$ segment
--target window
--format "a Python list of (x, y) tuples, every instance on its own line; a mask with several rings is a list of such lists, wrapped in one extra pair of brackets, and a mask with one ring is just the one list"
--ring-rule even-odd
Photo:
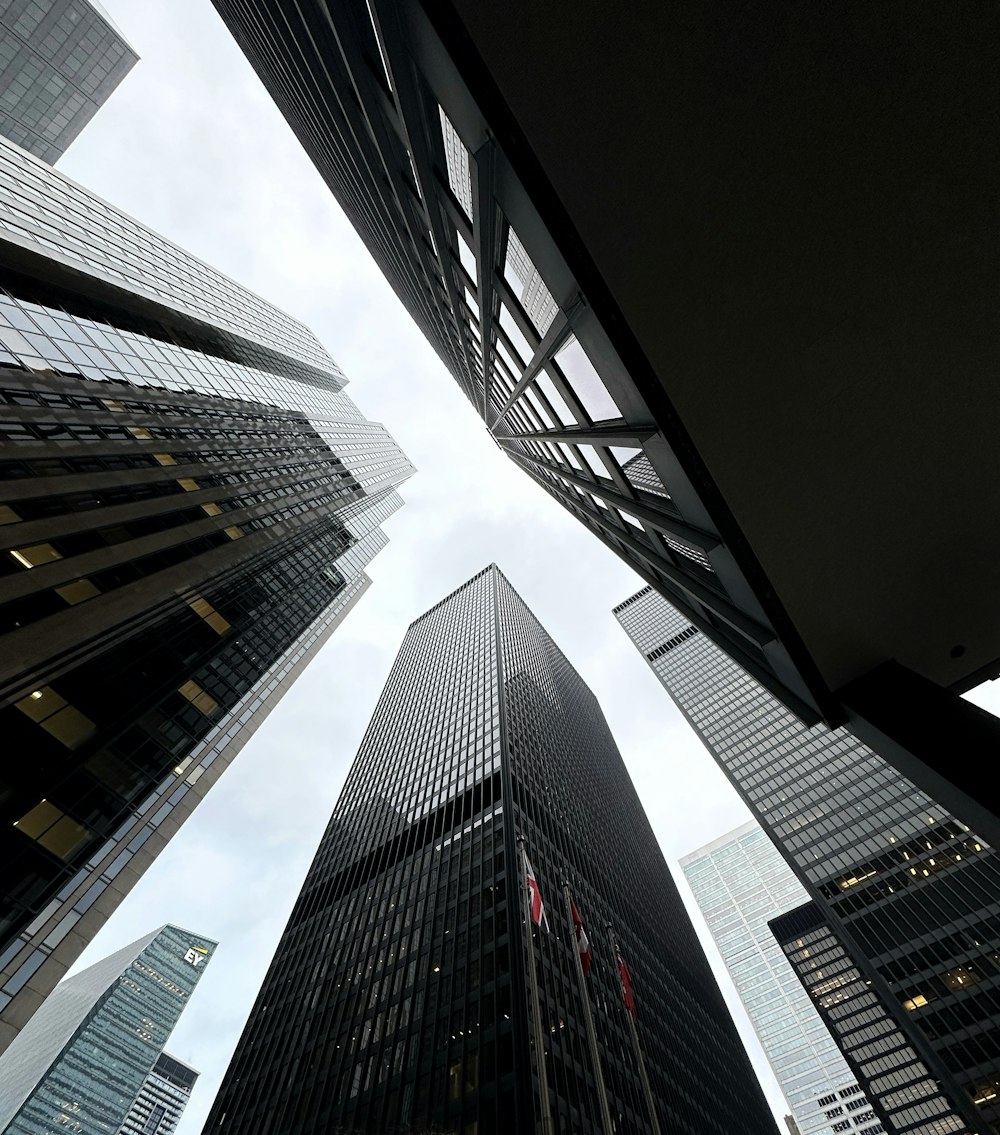
[(179, 692), (186, 698), (198, 709), (207, 716), (213, 715), (219, 708), (219, 703), (194, 680), (189, 680), (179, 687)]
[(100, 594), (100, 590), (88, 579), (82, 578), (73, 582), (55, 588), (56, 592), (69, 604), (74, 605)]
[(30, 568), (61, 559), (61, 554), (50, 544), (44, 543), (19, 549), (13, 549), (9, 552), (13, 558), (26, 568)]
[(93, 722), (68, 703), (50, 687), (43, 687), (15, 703), (20, 710), (68, 748), (75, 749), (93, 734), (95, 727)]
[(68, 859), (76, 850), (90, 839), (92, 832), (66, 815), (59, 807), (44, 799), (14, 823), (14, 827), (49, 851), (63, 859)]

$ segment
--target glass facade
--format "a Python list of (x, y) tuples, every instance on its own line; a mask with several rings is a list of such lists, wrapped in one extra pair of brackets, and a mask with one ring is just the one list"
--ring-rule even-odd
[(216, 948), (214, 941), (169, 924), (61, 983), (0, 1059), (0, 1128), (9, 1135), (32, 1135), (67, 1130), (93, 1135), (118, 1132)]
[(855, 1130), (868, 1135), (881, 1131), (881, 1125), (863, 1120), (865, 1099), (840, 1051), (783, 954), (768, 925), (769, 920), (807, 901), (806, 892), (757, 823), (751, 822), (680, 859), (680, 865), (696, 899), (802, 1135), (829, 1135), (845, 1114), (843, 1101), (849, 1099), (858, 1121), (836, 1130)]
[(992, 1130), (1000, 1117), (1000, 921), (1000, 863), (993, 849), (850, 734), (820, 726), (807, 728), (776, 699), (651, 589), (644, 589), (615, 608), (616, 617), (809, 893), (825, 912), (856, 963), (883, 993), (899, 1027), (949, 1097), (937, 1128), (933, 1119), (915, 1130), (931, 1132)]
[(33, 756), (0, 773), (0, 1052), (157, 852), (368, 585), (365, 567), (386, 541), (380, 525), (403, 503), (395, 490), (413, 469), (383, 426), (367, 420), (343, 389), (347, 379), (305, 327), (12, 145), (0, 142), (0, 703), (0, 727), (16, 750)]
[(139, 59), (99, 5), (85, 0), (0, 0), (0, 134), (47, 162), (55, 164)]
[(199, 1073), (187, 1065), (166, 1053), (161, 1053), (153, 1067), (147, 1075), (138, 1094), (123, 1123), (118, 1135), (172, 1135), (186, 1106)]
[[(497, 568), (490, 565), (410, 626), (209, 1118), (206, 1132), (263, 1134), (324, 1132), (336, 1127), (375, 1133), (431, 1129), (473, 1135), (535, 1130), (539, 1090), (528, 1036), (533, 1019), (527, 988), (527, 949), (536, 951), (550, 1103), (558, 1133), (600, 1131), (593, 1068), (588, 1056), (562, 881), (570, 881), (596, 955), (589, 986), (611, 1108), (620, 1130), (650, 1132), (606, 927), (612, 923), (631, 969), (642, 1041), (663, 1131), (760, 1134), (774, 1125), (596, 699)], [(551, 932), (527, 931), (515, 839), (523, 835), (545, 900)]]

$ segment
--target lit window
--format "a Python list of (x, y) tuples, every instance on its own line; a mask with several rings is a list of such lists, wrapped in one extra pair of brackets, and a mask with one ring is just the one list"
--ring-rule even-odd
[(56, 592), (69, 604), (74, 605), (91, 598), (101, 593), (99, 589), (88, 579), (83, 578), (55, 588)]
[(23, 567), (30, 568), (61, 559), (62, 555), (50, 544), (45, 543), (18, 549), (12, 549), (10, 553)]
[(231, 624), (203, 597), (189, 601), (189, 605), (195, 613), (199, 615), (208, 625), (220, 635), (224, 634), (231, 629)]
[(15, 703), (20, 710), (68, 748), (75, 749), (92, 735), (95, 729), (94, 723), (49, 687), (43, 687)]
[(0, 505), (0, 525), (3, 525), (18, 522), (22, 519), (18, 513), (13, 508), (8, 505)]
[(66, 815), (57, 806), (44, 799), (27, 813), (15, 822), (13, 826), (48, 850), (64, 859), (68, 859), (91, 835), (90, 831)]
[(198, 709), (207, 716), (213, 715), (219, 708), (219, 703), (194, 680), (189, 680), (179, 687), (179, 692), (186, 698)]
[(153, 435), (151, 433), (146, 427), (134, 427), (130, 426), (125, 428), (127, 428), (134, 438), (142, 440), (151, 440)]
[(223, 510), (216, 502), (210, 502), (202, 505), (202, 509), (208, 516), (216, 516), (221, 514)]
[(154, 453), (153, 456), (156, 461), (163, 466), (174, 465), (176, 464), (176, 460), (171, 454), (163, 453)]
[(244, 535), (243, 529), (238, 526), (229, 526), (224, 529), (225, 534), (232, 540), (236, 540), (242, 538)]
[(926, 997), (918, 994), (912, 998), (903, 1001), (903, 1006), (909, 1011), (913, 1011), (929, 1003)]
[(200, 487), (196, 480), (189, 478), (181, 478), (176, 481), (180, 487), (186, 491), (196, 491), (200, 489)]
[(126, 409), (123, 402), (117, 400), (101, 399), (105, 407), (112, 412), (122, 412)]

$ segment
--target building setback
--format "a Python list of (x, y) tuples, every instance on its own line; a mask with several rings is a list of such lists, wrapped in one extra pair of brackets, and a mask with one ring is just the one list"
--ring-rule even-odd
[[(1000, 669), (1000, 618), (993, 566), (1000, 557), (1000, 410), (990, 338), (998, 295), (995, 215), (981, 189), (999, 110), (992, 45), (1000, 34), (1000, 12), (960, 7), (943, 26), (936, 10), (899, 3), (859, 8), (849, 21), (826, 5), (753, 6), (734, 26), (730, 4), (576, 3), (570, 20), (560, 5), (536, 6), (523, 21), (501, 0), (213, 0), (217, 9), (398, 295), (508, 456), (804, 721), (850, 729), (997, 846), (1000, 816), (979, 771), (1000, 747), (1000, 721), (958, 696)], [(935, 524), (927, 524), (927, 486), (909, 470), (933, 465)], [(941, 547), (964, 549), (944, 562)]]
[(62, 982), (0, 1058), (0, 1129), (7, 1135), (39, 1135), (43, 1132), (66, 1130), (89, 1133), (119, 1131), (215, 950), (216, 942), (169, 924)]
[(172, 1135), (187, 1104), (199, 1073), (173, 1056), (162, 1052), (147, 1075), (117, 1135)]
[(852, 1122), (844, 1129), (867, 1135), (882, 1131), (842, 1055), (771, 932), (767, 922), (806, 901), (809, 896), (756, 821), (750, 822), (680, 859), (680, 864), (792, 1113), (800, 1135), (831, 1135), (833, 1124), (840, 1121), (850, 1106)]
[(100, 4), (87, 0), (0, 0), (0, 134), (50, 164), (55, 164), (139, 59)]
[[(614, 609), (620, 623), (802, 883), (835, 937), (895, 1023), (892, 1039), (901, 1038), (894, 1053), (886, 1037), (877, 1060), (882, 1070), (896, 1061), (892, 1076), (900, 1089), (889, 1101), (878, 1076), (865, 1074), (852, 1054), (873, 1039), (865, 1027), (846, 1038), (840, 1028), (833, 1032), (871, 1101), (888, 1114), (887, 1130), (939, 1133), (994, 1131), (1000, 1114), (1000, 859), (970, 830), (848, 732), (805, 726), (656, 593), (646, 588)], [(913, 1126), (899, 1125), (894, 1118), (921, 1095), (922, 1121)]]
[(380, 526), (402, 503), (395, 489), (413, 469), (382, 425), (366, 420), (344, 390), (347, 379), (306, 327), (12, 145), (0, 141), (0, 558), (0, 729), (10, 750), (27, 755), (0, 771), (0, 1051), (4, 1048), (367, 587), (366, 565), (386, 541)]
[[(632, 974), (641, 1036), (662, 1131), (759, 1135), (775, 1126), (596, 699), (499, 570), (491, 564), (411, 624), (212, 1110), (206, 1132), (264, 1135), (317, 1133), (338, 1126), (380, 1134), (433, 1128), (490, 1135), (536, 1129), (538, 1086), (532, 1057), (526, 949), (536, 950), (550, 1102), (558, 1133), (601, 1131), (562, 883), (570, 882), (595, 955), (589, 983), (610, 1108), (619, 1130), (651, 1132), (606, 927), (612, 923)], [(517, 836), (523, 836), (544, 898), (550, 930), (526, 934)]]

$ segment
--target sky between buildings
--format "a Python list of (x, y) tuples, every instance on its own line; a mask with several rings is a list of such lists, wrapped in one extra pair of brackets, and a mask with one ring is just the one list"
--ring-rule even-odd
[[(176, 1135), (199, 1133), (408, 623), (492, 560), (498, 564), (597, 695), (689, 908), (696, 910), (675, 860), (750, 818), (748, 813), (611, 616), (611, 608), (644, 582), (503, 456), (439, 359), (405, 312), (207, 0), (103, 0), (105, 7), (142, 59), (60, 163), (58, 169), (308, 324), (352, 380), (348, 389), (367, 417), (384, 422), (419, 470), (401, 489), (407, 505), (385, 525), (391, 543), (369, 570), (375, 584), (78, 962), (84, 966), (168, 921), (220, 940), (214, 961), (167, 1048), (203, 1073)], [(786, 1108), (713, 946), (707, 951), (777, 1117)], [(997, 712), (1000, 693), (991, 691), (976, 700)], [(697, 912), (693, 918), (704, 943), (711, 940)]]

